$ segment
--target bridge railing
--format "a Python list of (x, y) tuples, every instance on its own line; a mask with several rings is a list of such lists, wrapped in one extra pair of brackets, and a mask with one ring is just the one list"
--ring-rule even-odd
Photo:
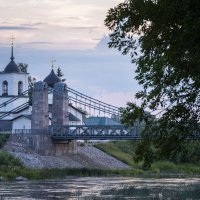
[[(15, 129), (13, 132), (10, 130), (5, 131), (5, 130), (0, 131), (0, 134), (26, 134), (47, 135), (53, 139), (54, 140), (140, 140), (142, 139), (141, 132), (142, 130), (140, 126), (128, 127), (126, 127), (122, 125), (104, 126), (105, 125), (100, 126), (96, 125), (69, 125), (65, 126), (51, 126), (47, 129)], [(185, 138), (187, 140), (200, 140), (200, 132), (194, 132), (193, 134)], [(150, 139), (156, 139), (152, 137), (150, 135)]]
[(69, 126), (51, 126), (50, 129), (50, 133), (52, 138), (56, 140), (57, 139), (84, 139), (91, 139), (89, 140), (95, 139), (93, 140), (100, 139), (104, 140), (109, 139), (118, 139), (116, 138), (123, 139), (130, 139), (134, 137), (135, 138), (141, 138), (140, 134), (140, 130), (139, 127), (136, 127), (128, 128), (122, 125), (113, 125), (107, 126), (101, 125), (103, 126), (95, 125), (71, 125)]
[(16, 129), (11, 133), (14, 134), (35, 134), (39, 135), (44, 134), (49, 134), (49, 129)]
[(0, 134), (12, 134), (12, 130), (0, 130)]

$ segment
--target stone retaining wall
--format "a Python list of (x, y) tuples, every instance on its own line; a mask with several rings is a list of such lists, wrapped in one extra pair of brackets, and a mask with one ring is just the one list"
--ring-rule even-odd
[(11, 135), (5, 147), (11, 150), (15, 151), (16, 148), (20, 148), (24, 153), (34, 152), (41, 155), (57, 156), (61, 156), (69, 154), (77, 154), (77, 142), (75, 141), (64, 141), (60, 143), (56, 143), (52, 141), (51, 137), (47, 134), (15, 134)]

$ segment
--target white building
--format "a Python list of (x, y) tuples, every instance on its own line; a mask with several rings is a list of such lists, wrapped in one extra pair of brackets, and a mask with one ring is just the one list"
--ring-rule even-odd
[[(12, 45), (11, 52), (11, 60), (4, 70), (0, 72), (0, 104), (1, 104), (15, 97), (17, 99), (11, 103), (0, 108), (0, 115), (5, 114), (10, 111), (16, 108), (20, 105), (23, 105), (25, 106), (25, 103), (28, 102), (28, 94), (23, 94), (24, 91), (28, 90), (28, 76), (29, 74), (25, 72), (21, 72), (21, 71), (14, 61), (13, 51), (13, 47)], [(19, 115), (13, 111), (12, 113), (4, 118), (9, 120), (14, 118)], [(19, 107), (19, 111), (22, 111), (23, 110), (23, 106), (22, 106), (21, 110)], [(29, 113), (25, 113), (23, 114), (27, 114)]]
[[(31, 129), (31, 115), (32, 107), (29, 103), (29, 98), (28, 93), (23, 93), (29, 89), (29, 85), (28, 80), (29, 73), (25, 72), (22, 72), (15, 62), (13, 54), (13, 44), (11, 50), (11, 60), (7, 66), (0, 72), (0, 131), (8, 130), (12, 130), (13, 133), (17, 129)], [(69, 104), (69, 124), (74, 125), (83, 124), (83, 118), (84, 112), (76, 108)], [(54, 84), (61, 81), (56, 75), (52, 69), (50, 73), (44, 80), (50, 86), (48, 87), (53, 87)], [(49, 122), (51, 125), (51, 99), (49, 102)], [(50, 94), (49, 96), (50, 100), (52, 97)], [(11, 103), (7, 103), (10, 99)], [(12, 101), (14, 97), (15, 101)]]

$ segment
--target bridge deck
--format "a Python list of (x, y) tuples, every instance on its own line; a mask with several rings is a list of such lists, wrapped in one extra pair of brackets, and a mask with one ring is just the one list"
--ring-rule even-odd
[(123, 126), (119, 125), (111, 126), (103, 126), (95, 125), (97, 126), (91, 125), (79, 125), (75, 126), (53, 126), (50, 128), (51, 136), (53, 140), (63, 140), (67, 139), (72, 140), (140, 140), (141, 138), (141, 134), (140, 136), (139, 131), (136, 127), (131, 129), (130, 128), (128, 129)]
[[(70, 125), (66, 126), (50, 126), (49, 129), (16, 129), (14, 133), (12, 134), (46, 134), (54, 140), (56, 141), (73, 140), (141, 140), (142, 138), (140, 132), (141, 134), (141, 127), (137, 126), (129, 128), (126, 127), (122, 125), (108, 126), (104, 126), (84, 125)], [(200, 133), (195, 133), (191, 136), (186, 138), (188, 140), (200, 140)]]

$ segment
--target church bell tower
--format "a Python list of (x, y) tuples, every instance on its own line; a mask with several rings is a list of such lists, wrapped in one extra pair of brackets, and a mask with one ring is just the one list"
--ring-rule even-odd
[[(27, 90), (28, 90), (28, 77), (29, 73), (25, 72), (22, 72), (15, 62), (14, 59), (13, 42), (14, 38), (12, 36), (11, 49), (11, 54), (10, 61), (3, 71), (0, 71), (0, 104), (1, 104), (9, 100), (14, 97), (21, 97), (7, 105), (6, 102), (4, 107), (0, 108), (0, 115), (11, 111), (15, 108), (16, 108), (28, 102), (28, 94), (24, 95), (23, 92)], [(3, 119), (11, 119), (17, 116), (17, 112), (10, 112), (12, 113), (8, 116)]]

